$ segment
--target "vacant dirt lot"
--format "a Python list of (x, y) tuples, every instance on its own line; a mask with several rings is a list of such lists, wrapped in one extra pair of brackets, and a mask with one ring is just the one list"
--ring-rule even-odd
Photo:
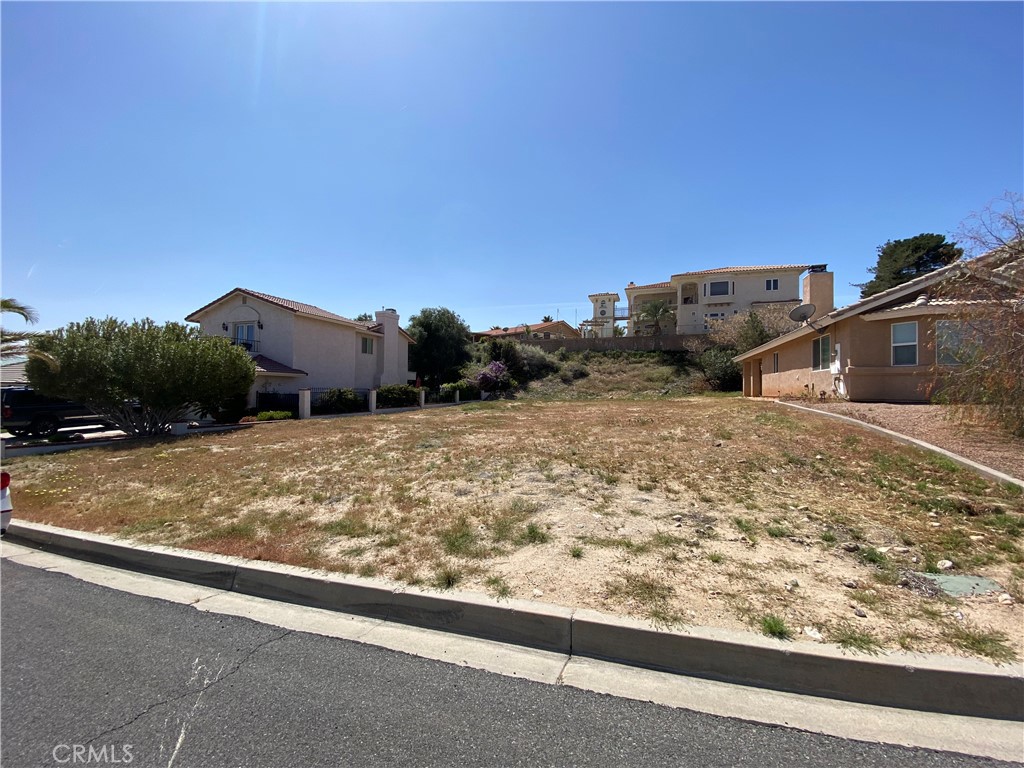
[[(180, 546), (460, 589), (468, 589), (646, 617), (657, 623), (714, 625), (835, 642), (862, 652), (897, 647), (1006, 659), (1021, 652), (1024, 502), (1019, 488), (994, 485), (932, 454), (901, 446), (871, 432), (768, 402), (693, 398), (653, 401), (501, 402), (383, 416), (266, 424), (244, 431), (12, 460), (18, 515), (32, 520)], [(1012, 598), (996, 593), (956, 600), (935, 596), (907, 572), (940, 569), (940, 560), (953, 561), (953, 573), (983, 574), (1001, 583)]]

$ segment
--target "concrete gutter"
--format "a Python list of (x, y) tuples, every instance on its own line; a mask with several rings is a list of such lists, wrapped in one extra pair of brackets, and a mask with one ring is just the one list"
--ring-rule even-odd
[(296, 567), (151, 545), (133, 545), (113, 537), (18, 521), (8, 530), (9, 539), (33, 548), (103, 564), (238, 593), (579, 656), (602, 659), (691, 676), (789, 692), (890, 707), (1004, 720), (1024, 721), (1024, 666), (1020, 663), (999, 667), (978, 660), (897, 652), (875, 656), (853, 656), (832, 645), (794, 644), (748, 633), (701, 627), (659, 630), (639, 620), (521, 600), (499, 600), (480, 594), (431, 592), (382, 580), (340, 575)]
[(961, 466), (969, 469), (986, 478), (997, 482), (1013, 484), (1024, 488), (1024, 480), (1016, 478), (926, 442), (845, 415), (837, 414), (790, 402), (779, 400), (773, 400), (777, 403), (784, 406), (838, 420), (858, 426), (884, 435), (896, 441), (934, 452)]

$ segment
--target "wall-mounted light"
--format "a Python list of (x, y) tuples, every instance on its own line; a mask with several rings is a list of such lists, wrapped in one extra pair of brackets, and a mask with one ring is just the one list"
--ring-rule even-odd
[(229, 329), (227, 324), (226, 323), (222, 323), (222, 330), (226, 333)]
[(257, 325), (260, 330), (262, 330), (264, 326), (263, 325), (261, 321), (259, 321), (258, 320)]

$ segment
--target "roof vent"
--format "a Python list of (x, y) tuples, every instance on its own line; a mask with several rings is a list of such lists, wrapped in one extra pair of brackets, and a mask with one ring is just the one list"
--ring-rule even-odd
[(929, 300), (927, 294), (922, 294), (917, 297), (914, 303), (915, 306), (923, 306), (928, 304)]

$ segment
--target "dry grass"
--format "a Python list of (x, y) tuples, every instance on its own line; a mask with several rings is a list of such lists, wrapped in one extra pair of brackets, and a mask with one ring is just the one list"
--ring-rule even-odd
[[(899, 587), (900, 573), (944, 559), (1007, 584), (1017, 584), (1024, 523), (1024, 500), (1016, 489), (992, 484), (922, 451), (891, 443), (879, 435), (766, 403), (729, 399), (691, 399), (498, 402), (366, 418), (269, 423), (244, 431), (12, 459), (17, 515), (26, 519), (176, 546), (425, 584), (528, 597), (538, 588), (547, 600), (664, 620), (749, 628), (753, 616), (776, 615), (789, 627), (840, 625), (856, 604), (871, 612), (864, 629), (882, 647), (895, 648), (911, 637), (917, 650), (985, 653), (950, 630), (945, 603), (941, 620), (921, 612), (919, 596)], [(1007, 637), (1007, 648), (1021, 652), (1021, 607), (980, 598), (960, 601), (958, 609), (978, 632)], [(855, 596), (840, 583), (851, 577), (864, 584)], [(861, 552), (846, 552), (842, 543), (861, 542)]]

